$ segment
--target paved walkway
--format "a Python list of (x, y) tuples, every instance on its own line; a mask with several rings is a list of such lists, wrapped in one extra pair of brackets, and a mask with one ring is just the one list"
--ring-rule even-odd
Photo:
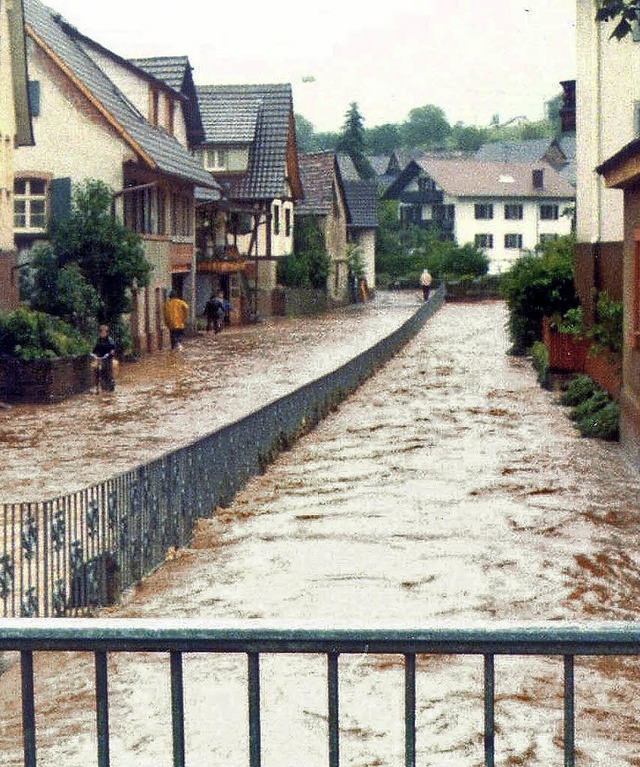
[(379, 293), (372, 303), (355, 305), (320, 316), (301, 318), (272, 318), (253, 326), (227, 328), (218, 336), (203, 333), (186, 341), (183, 352), (166, 352), (121, 367), (115, 394), (85, 394), (60, 404), (44, 406), (20, 406), (0, 411), (0, 444), (3, 459), (0, 468), (0, 502), (36, 501), (71, 492), (119, 473), (177, 447), (193, 441), (337, 367), (395, 329), (419, 307), (421, 297), (415, 292)]

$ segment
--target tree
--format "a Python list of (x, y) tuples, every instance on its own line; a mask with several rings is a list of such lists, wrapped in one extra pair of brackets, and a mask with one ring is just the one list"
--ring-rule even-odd
[(311, 152), (315, 150), (314, 141), (314, 127), (312, 123), (300, 114), (295, 114), (296, 135), (298, 147), (302, 152)]
[(74, 303), (84, 311), (94, 311), (97, 320), (117, 327), (123, 313), (130, 311), (131, 291), (134, 287), (147, 285), (152, 266), (146, 260), (140, 237), (114, 218), (111, 211), (112, 191), (103, 181), (89, 179), (75, 188), (71, 216), (57, 223), (50, 233), (50, 246), (42, 251), (36, 260), (34, 279), (34, 302), (42, 309), (59, 316), (73, 315)]
[(451, 127), (442, 108), (432, 105), (427, 105), (422, 107), (415, 108), (410, 111), (407, 121), (400, 128), (403, 144), (409, 147), (435, 147), (442, 146), (451, 132)]
[(365, 140), (369, 153), (376, 155), (389, 155), (401, 146), (400, 130), (396, 124), (386, 124), (365, 130)]
[(487, 141), (488, 132), (487, 129), (464, 125), (461, 121), (453, 126), (451, 133), (451, 140), (454, 147), (464, 151), (475, 151)]
[(364, 120), (360, 113), (356, 102), (352, 102), (345, 116), (345, 120), (339, 140), (336, 149), (349, 155), (361, 177), (366, 179), (374, 177), (373, 171), (366, 157)]
[(597, 0), (597, 4), (596, 21), (618, 21), (611, 35), (611, 37), (621, 40), (633, 31), (633, 25), (640, 20), (640, 0)]

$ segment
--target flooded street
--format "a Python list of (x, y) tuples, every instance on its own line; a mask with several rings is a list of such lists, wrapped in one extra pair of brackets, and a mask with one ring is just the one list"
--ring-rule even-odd
[[(634, 620), (639, 615), (638, 478), (617, 445), (580, 438), (554, 395), (539, 388), (528, 361), (506, 356), (505, 307), (501, 302), (446, 305), (402, 351), (322, 423), (246, 487), (229, 507), (200, 522), (191, 548), (177, 552), (118, 607), (104, 612), (115, 617), (148, 617), (240, 619), (267, 618), (358, 625), (395, 620), (422, 626), (454, 622)], [(511, 766), (562, 764), (562, 659), (497, 658), (496, 763)], [(422, 657), (418, 661), (418, 765), (482, 765), (482, 658)], [(325, 663), (324, 657), (266, 657), (262, 664), (264, 767), (327, 765)], [(403, 659), (341, 657), (341, 764), (354, 766), (403, 764)], [(640, 675), (635, 660), (576, 660), (578, 765), (640, 765)], [(187, 765), (247, 765), (246, 659), (230, 656), (212, 658), (193, 655), (185, 659)], [(171, 765), (169, 674), (166, 657), (110, 657), (111, 746), (113, 767), (162, 767)], [(85, 766), (96, 759), (91, 657), (39, 655), (36, 664), (39, 765)], [(0, 762), (8, 767), (21, 764), (19, 677), (14, 667), (0, 679)], [(157, 425), (156, 446), (173, 437), (182, 442), (207, 415), (212, 425), (238, 403), (178, 400), (174, 389), (175, 417)], [(267, 347), (263, 356), (270, 383), (254, 382), (273, 398), (313, 361), (298, 355), (277, 358), (277, 376)], [(240, 377), (235, 383), (243, 403), (255, 397)], [(149, 383), (150, 393), (172, 385), (168, 377)], [(94, 445), (97, 475), (107, 460)], [(191, 393), (210, 384), (190, 377)], [(125, 454), (134, 449), (133, 433), (124, 437)], [(390, 309), (396, 323), (409, 304)], [(227, 380), (242, 361), (228, 359)], [(251, 330), (235, 338), (252, 342)]]
[(330, 371), (393, 331), (417, 309), (419, 299), (417, 293), (380, 293), (374, 302), (354, 305), (323, 315), (301, 318), (270, 318), (256, 325), (228, 328), (218, 335), (202, 333), (185, 341), (183, 353), (166, 351), (120, 367), (115, 394), (86, 394), (61, 403), (47, 406), (16, 406), (0, 412), (0, 446), (3, 458), (0, 468), (0, 501), (11, 502), (41, 500), (74, 491), (121, 472), (195, 440)]

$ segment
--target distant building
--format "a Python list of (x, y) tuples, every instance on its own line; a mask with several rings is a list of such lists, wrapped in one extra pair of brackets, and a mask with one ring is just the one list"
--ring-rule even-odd
[(385, 198), (400, 200), (400, 220), (437, 231), (442, 239), (454, 241), (461, 245), (471, 243), (488, 254), (491, 272), (500, 272), (509, 268), (524, 250), (532, 250), (545, 239), (567, 234), (571, 231), (572, 219), (564, 212), (574, 204), (574, 189), (555, 169), (542, 163), (525, 163), (484, 162), (466, 159), (442, 159), (424, 157), (410, 162), (385, 194)]

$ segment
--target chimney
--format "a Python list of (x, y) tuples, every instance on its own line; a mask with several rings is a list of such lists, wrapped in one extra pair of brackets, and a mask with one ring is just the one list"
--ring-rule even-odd
[(533, 169), (532, 174), (532, 181), (534, 189), (542, 189), (544, 186), (544, 169)]

